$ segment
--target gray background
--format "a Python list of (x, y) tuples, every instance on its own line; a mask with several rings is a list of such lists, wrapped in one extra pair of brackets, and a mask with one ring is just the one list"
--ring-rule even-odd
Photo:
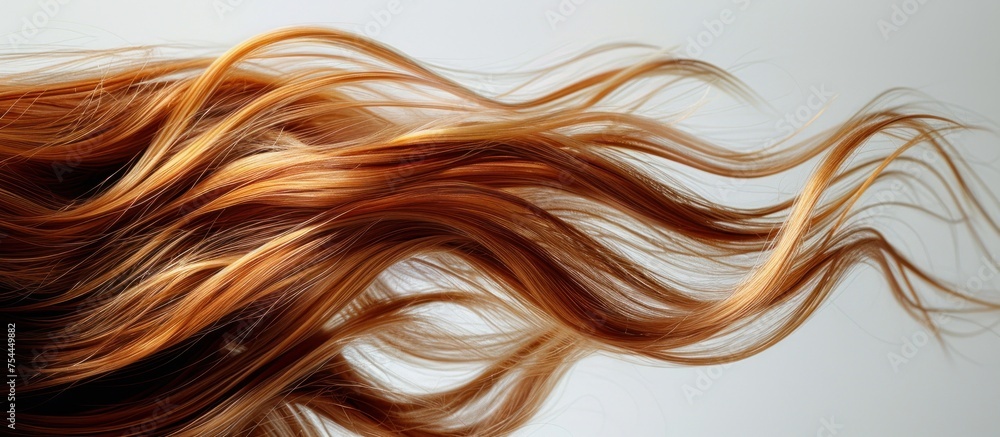
[[(359, 31), (395, 46), (414, 57), (441, 65), (486, 71), (510, 69), (531, 62), (558, 59), (601, 43), (628, 41), (671, 47), (731, 70), (783, 112), (792, 113), (808, 99), (811, 86), (823, 86), (837, 94), (818, 126), (842, 120), (881, 91), (898, 85), (916, 88), (980, 124), (1000, 120), (1000, 1), (845, 0), (833, 2), (781, 0), (653, 1), (563, 0), (484, 2), (433, 2), (425, 0), (400, 0), (400, 7), (383, 26), (376, 21), (389, 1), (318, 2), (212, 1), (65, 1), (5, 2), (0, 17), (0, 53), (83, 47), (102, 47), (179, 42), (220, 49), (262, 31), (292, 24), (325, 24)], [(951, 355), (932, 341), (923, 344), (928, 334), (899, 308), (876, 273), (863, 267), (849, 277), (834, 296), (805, 326), (777, 346), (753, 358), (725, 367), (694, 368), (654, 366), (603, 356), (590, 357), (574, 367), (541, 412), (519, 436), (667, 435), (858, 436), (886, 435), (1000, 435), (1000, 344), (995, 327), (969, 338), (951, 338)], [(929, 228), (910, 230), (905, 210), (892, 225), (919, 261), (932, 252), (935, 271), (961, 284), (996, 288), (998, 281), (988, 259), (960, 245), (954, 254), (949, 232)], [(969, 136), (965, 149), (984, 179), (998, 186), (996, 137)], [(781, 181), (782, 185), (717, 186), (706, 194), (724, 198), (734, 192), (768, 193), (799, 188), (801, 180)], [(972, 332), (974, 327), (956, 320), (948, 327)], [(727, 125), (726, 117), (715, 117), (709, 125)], [(37, 32), (25, 27), (25, 20), (36, 20)], [(753, 135), (766, 138), (768, 122)], [(892, 353), (906, 360), (892, 365)]]

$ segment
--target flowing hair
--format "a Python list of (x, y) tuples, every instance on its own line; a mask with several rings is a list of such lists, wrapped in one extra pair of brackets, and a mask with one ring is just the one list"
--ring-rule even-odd
[[(510, 433), (532, 418), (570, 364), (595, 351), (685, 365), (725, 363), (755, 355), (791, 333), (812, 315), (847, 274), (863, 263), (879, 271), (902, 307), (941, 336), (932, 317), (944, 311), (994, 311), (998, 304), (929, 273), (890, 241), (870, 211), (886, 205), (915, 208), (985, 237), (998, 229), (978, 197), (977, 179), (947, 134), (971, 128), (910, 104), (891, 104), (901, 91), (890, 91), (844, 122), (807, 138), (742, 151), (694, 133), (685, 124), (688, 113), (657, 117), (635, 110), (643, 101), (690, 84), (713, 87), (754, 106), (759, 99), (730, 74), (705, 62), (661, 54), (579, 75), (535, 93), (485, 93), (375, 41), (332, 29), (296, 27), (262, 34), (217, 57), (142, 56), (126, 51), (77, 52), (63, 64), (2, 75), (0, 96), (0, 303), (18, 336), (18, 430), (54, 435), (322, 435), (330, 422), (361, 435), (492, 435)], [(682, 174), (715, 181), (751, 180), (806, 171), (806, 181), (797, 192), (763, 206), (729, 205), (683, 181)], [(888, 180), (937, 190), (943, 213), (893, 198), (874, 202), (865, 193)], [(435, 381), (423, 387), (392, 380), (409, 368)], [(636, 86), (644, 92), (635, 107), (621, 103), (621, 95)], [(892, 141), (889, 149), (864, 147), (880, 137)], [(530, 73), (539, 78), (575, 61)], [(946, 297), (950, 308), (927, 300)]]

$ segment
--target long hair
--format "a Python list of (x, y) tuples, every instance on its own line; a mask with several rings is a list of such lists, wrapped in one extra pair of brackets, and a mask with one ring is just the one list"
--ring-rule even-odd
[[(17, 335), (19, 430), (51, 435), (319, 435), (329, 422), (363, 435), (491, 435), (509, 433), (532, 417), (569, 364), (595, 350), (689, 366), (724, 363), (749, 357), (778, 342), (806, 321), (850, 271), (863, 264), (880, 271), (901, 307), (934, 329), (932, 316), (949, 308), (927, 303), (934, 297), (951, 297), (952, 310), (996, 310), (996, 302), (964, 291), (915, 263), (882, 232), (870, 210), (901, 200), (870, 201), (869, 190), (890, 180), (942, 189), (951, 221), (981, 235), (998, 229), (976, 195), (976, 180), (948, 136), (965, 125), (883, 95), (841, 124), (810, 137), (747, 150), (728, 147), (684, 127), (685, 115), (657, 117), (611, 102), (629, 86), (654, 83), (646, 99), (695, 80), (754, 104), (756, 96), (730, 74), (705, 62), (663, 54), (587, 73), (524, 98), (480, 92), (449, 75), (369, 39), (327, 28), (290, 28), (258, 36), (217, 57), (158, 57), (118, 51), (90, 53), (44, 69), (3, 73), (0, 95), (0, 301)], [(765, 206), (728, 205), (683, 182), (679, 172), (710, 180), (752, 180), (808, 170), (800, 191)], [(400, 364), (445, 374), (431, 387), (407, 387), (389, 377)], [(891, 138), (892, 149), (865, 148), (876, 138)]]

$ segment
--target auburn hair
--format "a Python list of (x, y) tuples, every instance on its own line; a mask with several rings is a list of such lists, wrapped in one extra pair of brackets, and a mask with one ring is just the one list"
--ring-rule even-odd
[[(686, 365), (725, 363), (749, 357), (778, 342), (808, 319), (849, 271), (864, 263), (880, 271), (900, 306), (938, 332), (931, 316), (946, 310), (996, 310), (997, 303), (939, 278), (906, 256), (866, 211), (901, 200), (872, 201), (868, 191), (889, 179), (943, 189), (952, 222), (978, 234), (996, 233), (997, 226), (975, 194), (976, 180), (948, 134), (971, 127), (893, 98), (903, 91), (891, 90), (842, 123), (817, 135), (744, 150), (707, 139), (685, 125), (686, 115), (655, 116), (615, 99), (636, 85), (646, 99), (691, 82), (713, 87), (752, 105), (761, 103), (736, 77), (708, 63), (664, 53), (578, 75), (532, 94), (481, 93), (442, 69), (430, 67), (371, 39), (332, 29), (295, 27), (259, 35), (218, 56), (159, 56), (140, 51), (77, 52), (43, 68), (3, 73), (0, 90), (0, 301), (18, 336), (18, 430), (51, 435), (321, 435), (330, 423), (363, 435), (493, 435), (511, 432), (531, 418), (563, 372), (576, 360), (595, 350)], [(808, 176), (798, 193), (764, 206), (727, 205), (676, 177), (682, 172), (706, 180), (750, 180), (805, 170)], [(408, 387), (390, 379), (397, 363), (450, 374), (434, 387)], [(878, 137), (892, 139), (892, 149), (864, 147)], [(929, 303), (932, 296), (953, 298), (951, 308)], [(536, 79), (573, 61), (531, 73)]]

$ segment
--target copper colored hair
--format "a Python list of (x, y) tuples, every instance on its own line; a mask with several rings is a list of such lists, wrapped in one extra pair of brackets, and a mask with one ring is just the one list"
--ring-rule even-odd
[[(946, 117), (882, 96), (839, 125), (812, 136), (747, 150), (725, 146), (685, 126), (685, 116), (658, 117), (612, 103), (628, 87), (645, 84), (648, 98), (694, 80), (756, 105), (754, 94), (727, 72), (704, 62), (662, 54), (581, 74), (524, 98), (478, 92), (446, 73), (368, 39), (326, 28), (290, 28), (258, 36), (217, 57), (152, 56), (132, 51), (78, 52), (57, 66), (2, 74), (0, 94), (0, 303), (16, 328), (19, 355), (18, 430), (49, 435), (321, 435), (326, 422), (363, 435), (492, 435), (510, 433), (534, 416), (560, 376), (575, 360), (596, 351), (684, 365), (722, 364), (751, 356), (778, 342), (808, 319), (848, 273), (863, 264), (878, 270), (903, 308), (933, 329), (933, 315), (948, 309), (927, 300), (949, 296), (961, 310), (994, 310), (997, 303), (953, 285), (909, 259), (867, 210), (901, 201), (871, 202), (870, 189), (890, 179), (937, 188), (953, 222), (975, 232), (995, 234), (997, 227), (975, 195), (976, 179), (947, 134), (967, 127)], [(764, 206), (729, 205), (688, 185), (680, 173), (708, 180), (752, 180), (794, 172), (807, 175), (798, 192)], [(431, 388), (405, 387), (388, 379), (394, 364), (458, 373)], [(892, 140), (892, 149), (865, 148), (877, 137)]]

